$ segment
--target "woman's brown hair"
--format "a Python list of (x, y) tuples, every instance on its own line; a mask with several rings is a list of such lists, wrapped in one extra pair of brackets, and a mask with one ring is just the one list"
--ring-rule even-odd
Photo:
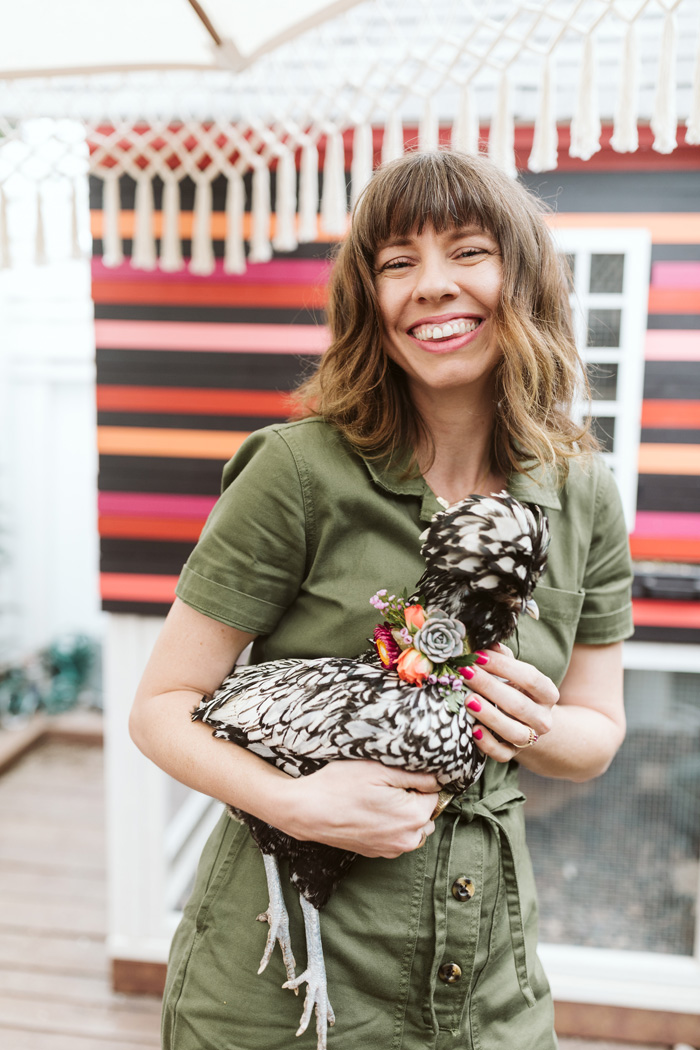
[(506, 476), (527, 470), (534, 462), (554, 466), (564, 478), (570, 458), (597, 446), (586, 425), (576, 425), (570, 417), (571, 406), (581, 392), (588, 392), (584, 369), (575, 345), (569, 304), (566, 268), (555, 249), (543, 218), (544, 208), (531, 194), (483, 158), (446, 150), (427, 153), (411, 152), (377, 170), (358, 202), (347, 237), (339, 248), (330, 280), (327, 313), (332, 339), (316, 373), (296, 391), (302, 415), (319, 414), (341, 431), (352, 447), (365, 458), (405, 457), (421, 437), (430, 448), (431, 439), (411, 400), (403, 371), (384, 353), (381, 315), (375, 289), (375, 256), (382, 244), (432, 226), (438, 234), (454, 227), (477, 226), (495, 238), (503, 259), (503, 289), (493, 320), (503, 356), (496, 370), (496, 401), (493, 466)]

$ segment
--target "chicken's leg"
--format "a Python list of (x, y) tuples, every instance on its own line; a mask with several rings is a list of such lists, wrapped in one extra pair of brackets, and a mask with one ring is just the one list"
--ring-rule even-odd
[(299, 977), (287, 981), (283, 987), (298, 990), (299, 985), (304, 981), (308, 984), (303, 1013), (296, 1036), (301, 1035), (308, 1026), (314, 1006), (316, 1011), (316, 1027), (318, 1039), (317, 1050), (326, 1050), (327, 1042), (327, 1027), (335, 1025), (335, 1016), (328, 999), (327, 984), (320, 929), (319, 911), (300, 893), (300, 900), (304, 918), (307, 948), (307, 968)]
[[(262, 973), (268, 964), (272, 955), (276, 941), (279, 942), (287, 975), (288, 981), (295, 979), (295, 963), (290, 940), (288, 915), (282, 892), (277, 861), (273, 855), (263, 854), (263, 859), (268, 887), (269, 899), (268, 910), (258, 915), (257, 920), (269, 923), (269, 930), (264, 954), (258, 972)], [(299, 994), (296, 988), (294, 994)]]

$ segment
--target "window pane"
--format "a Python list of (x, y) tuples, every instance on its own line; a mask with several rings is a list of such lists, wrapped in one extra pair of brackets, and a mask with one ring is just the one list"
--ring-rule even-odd
[(624, 261), (624, 254), (592, 254), (591, 258), (590, 275), (590, 293), (621, 293), (623, 289)]
[(621, 314), (621, 309), (596, 309), (589, 311), (588, 320), (588, 332), (587, 347), (618, 347), (620, 342)]
[(604, 452), (613, 452), (616, 419), (614, 417), (592, 416), (592, 432), (599, 441)]
[(618, 368), (616, 364), (605, 364), (587, 363), (587, 373), (593, 400), (615, 400), (617, 396), (617, 388)]

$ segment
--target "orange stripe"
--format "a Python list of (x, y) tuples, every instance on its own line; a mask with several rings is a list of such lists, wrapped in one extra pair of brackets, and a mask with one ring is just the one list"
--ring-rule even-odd
[(596, 213), (586, 212), (568, 213), (562, 212), (547, 217), (548, 224), (554, 228), (644, 228), (650, 230), (653, 243), (695, 244), (700, 240), (700, 215), (696, 213), (620, 213), (616, 212)]
[[(133, 238), (136, 224), (135, 211), (121, 210), (119, 216), (119, 235), (123, 238)], [(213, 240), (224, 240), (226, 235), (226, 216), (224, 212), (213, 212), (211, 216), (211, 236)], [(179, 218), (178, 232), (181, 239), (191, 239), (193, 235), (194, 221), (193, 212), (181, 212)], [(92, 210), (91, 215), (91, 233), (94, 238), (102, 238), (104, 229), (103, 211)], [(316, 242), (330, 242), (339, 240), (339, 235), (327, 233), (323, 228), (319, 217), (316, 236), (312, 240)], [(153, 214), (152, 230), (154, 237), (161, 238), (163, 233), (163, 213), (156, 210)], [(250, 240), (253, 226), (251, 213), (247, 212), (243, 217), (243, 236), (245, 240)], [(276, 215), (272, 213), (269, 234), (271, 238), (275, 236), (277, 225)]]
[(171, 603), (175, 596), (175, 587), (178, 580), (177, 576), (118, 573), (102, 573), (100, 577), (100, 588), (102, 600), (108, 600), (137, 601)]
[(157, 282), (111, 281), (98, 279), (92, 281), (92, 297), (95, 303), (131, 303), (191, 305), (209, 305), (293, 308), (325, 308), (327, 296), (326, 289), (312, 284), (277, 285), (273, 284), (258, 285), (250, 284), (243, 285), (187, 284)]
[(700, 292), (696, 289), (680, 289), (650, 288), (649, 292), (648, 311), (653, 314), (696, 314), (700, 313)]
[(669, 539), (664, 537), (637, 537), (631, 536), (630, 541), (631, 554), (634, 559), (643, 560), (656, 560), (699, 563), (700, 559), (700, 540), (680, 538)]
[(687, 428), (700, 427), (700, 401), (680, 400), (645, 400), (642, 405), (642, 426), (649, 428), (657, 427), (672, 428)]
[(110, 516), (106, 515), (99, 518), (99, 533), (102, 537), (115, 538), (172, 540), (197, 542), (205, 520), (147, 519), (141, 517), (121, 516)]
[(186, 430), (107, 426), (97, 427), (99, 452), (108, 455), (156, 456), (227, 460), (239, 449), (249, 432)]
[(646, 474), (681, 475), (700, 475), (700, 445), (682, 444), (646, 443), (639, 446), (639, 472)]
[(194, 414), (263, 416), (286, 417), (292, 412), (291, 396), (279, 391), (228, 390), (164, 387), (141, 387), (102, 385), (97, 387), (97, 409), (104, 411), (123, 411), (178, 412)]
[(633, 599), (633, 613), (634, 623), (639, 626), (651, 626), (689, 628), (700, 628), (700, 602), (680, 602), (667, 600), (645, 599)]

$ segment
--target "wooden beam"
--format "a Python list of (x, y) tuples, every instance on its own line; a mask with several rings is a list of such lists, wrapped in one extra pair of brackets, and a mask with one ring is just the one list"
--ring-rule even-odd
[(700, 1046), (700, 1015), (684, 1014), (667, 1011), (659, 1011), (595, 1004), (555, 1002), (555, 1027), (558, 1035), (585, 1038), (610, 1039), (647, 1044), (669, 1044), (684, 1043), (693, 1046)]

